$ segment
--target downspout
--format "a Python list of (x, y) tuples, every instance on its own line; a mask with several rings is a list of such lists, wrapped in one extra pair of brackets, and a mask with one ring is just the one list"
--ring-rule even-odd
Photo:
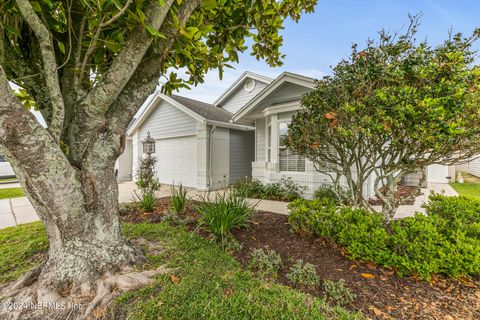
[(212, 187), (212, 179), (213, 181), (212, 174), (212, 161), (213, 145), (212, 140), (213, 134), (216, 128), (216, 126), (212, 126), (209, 132), (209, 139), (208, 143), (209, 151), (209, 175), (208, 190), (211, 191)]

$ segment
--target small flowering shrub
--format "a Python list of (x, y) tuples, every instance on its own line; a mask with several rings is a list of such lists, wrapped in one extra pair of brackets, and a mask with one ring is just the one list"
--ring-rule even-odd
[(296, 199), (301, 198), (306, 188), (297, 184), (290, 178), (283, 177), (279, 182), (266, 184), (254, 179), (247, 178), (239, 181), (233, 185), (233, 192), (237, 195), (249, 198), (285, 201), (292, 201)]
[(343, 279), (338, 280), (340, 281), (325, 280), (323, 284), (323, 293), (325, 300), (333, 304), (341, 307), (350, 305), (355, 301), (356, 295), (350, 291), (350, 290), (345, 284), (345, 280)]

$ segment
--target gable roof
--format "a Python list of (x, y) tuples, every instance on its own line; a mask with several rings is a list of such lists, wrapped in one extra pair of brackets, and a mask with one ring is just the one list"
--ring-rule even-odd
[(254, 127), (231, 123), (230, 121), (233, 114), (223, 109), (207, 103), (192, 99), (176, 95), (168, 96), (157, 90), (153, 95), (144, 111), (127, 130), (127, 135), (133, 134), (143, 123), (158, 104), (162, 100), (177, 108), (198, 121), (203, 123), (241, 130), (254, 130)]
[(251, 100), (244, 106), (235, 113), (232, 118), (234, 122), (238, 120), (247, 114), (253, 109), (264, 99), (268, 96), (284, 83), (291, 83), (313, 89), (315, 84), (315, 79), (313, 78), (289, 72), (283, 72), (280, 76), (270, 83), (259, 93)]
[(208, 120), (220, 121), (225, 122), (229, 122), (233, 115), (232, 113), (223, 109), (207, 103), (192, 99), (176, 95), (172, 95), (169, 97), (181, 104), (204, 118)]
[(245, 71), (225, 92), (221, 94), (219, 98), (213, 103), (214, 106), (218, 106), (223, 102), (229, 98), (244, 82), (244, 81), (249, 78), (268, 84), (270, 83), (274, 80), (270, 78), (262, 75), (247, 71)]

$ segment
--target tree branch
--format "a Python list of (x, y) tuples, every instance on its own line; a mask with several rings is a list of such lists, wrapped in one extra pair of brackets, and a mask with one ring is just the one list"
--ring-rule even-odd
[(34, 11), (32, 6), (28, 0), (16, 0), (18, 7), (25, 21), (33, 31), (35, 34), (39, 43), (43, 64), (45, 74), (46, 86), (50, 96), (52, 105), (52, 116), (47, 128), (52, 136), (58, 143), (62, 131), (64, 118), (64, 103), (60, 87), (56, 60), (53, 45), (53, 41), (49, 31)]
[[(115, 100), (128, 82), (142, 60), (147, 50), (153, 41), (153, 37), (145, 30), (141, 30), (141, 32), (136, 32), (127, 42), (122, 50), (115, 59), (100, 83), (91, 90), (85, 101), (85, 105), (87, 114), (101, 114), (107, 111), (110, 106)], [(153, 29), (158, 30), (162, 25), (174, 0), (166, 0), (164, 6), (160, 6), (158, 1), (152, 1), (146, 7), (147, 22)]]
[(177, 17), (180, 23), (176, 30), (166, 30), (163, 26), (159, 31), (165, 34), (170, 34), (171, 38), (164, 40), (158, 51), (162, 53), (159, 57), (143, 61), (139, 66), (126, 86), (107, 112), (107, 118), (110, 123), (110, 127), (115, 131), (119, 131), (123, 134), (129, 123), (142, 104), (154, 90), (159, 81), (165, 61), (165, 53), (168, 53), (172, 46), (175, 34), (184, 26), (195, 9), (201, 4), (200, 0), (184, 1), (180, 7), (179, 6)]

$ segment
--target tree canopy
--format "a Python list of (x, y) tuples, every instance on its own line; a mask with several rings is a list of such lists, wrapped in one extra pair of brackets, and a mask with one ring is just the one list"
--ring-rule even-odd
[(415, 41), (419, 17), (413, 17), (410, 27), (404, 34), (390, 35), (382, 31), (377, 41), (369, 40), (364, 50), (353, 45), (351, 56), (334, 67), (332, 74), (318, 81), (314, 90), (303, 97), (301, 111), (295, 115), (289, 129), (289, 147), (304, 155), (316, 164), (317, 169), (330, 175), (339, 189), (341, 184), (346, 187), (353, 204), (368, 205), (364, 195), (364, 186), (368, 179), (374, 177), (374, 185), (377, 196), (385, 202), (384, 209), (388, 209), (388, 220), (396, 209), (394, 194), (397, 184), (405, 174), (414, 172), (420, 168), (432, 164), (452, 164), (480, 154), (480, 68), (475, 63), (476, 52), (471, 47), (480, 35), (480, 29), (466, 37), (461, 34), (452, 35), (439, 46), (433, 47), (426, 41)]

